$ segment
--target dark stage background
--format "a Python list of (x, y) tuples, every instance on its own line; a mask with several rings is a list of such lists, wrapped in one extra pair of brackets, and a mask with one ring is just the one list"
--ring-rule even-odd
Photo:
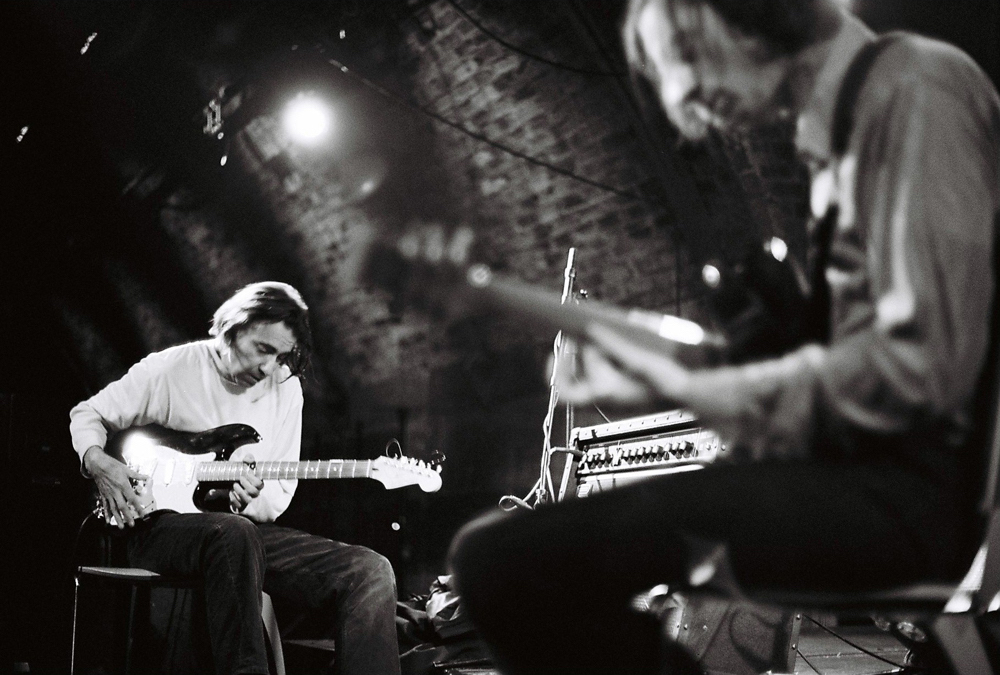
[[(304, 482), (282, 522), (331, 537), (370, 545), (394, 561), (402, 595), (427, 592), (457, 527), (507, 494), (525, 497), (538, 476), (548, 391), (543, 370), (555, 336), (516, 317), (477, 313), (432, 317), (351, 273), (363, 242), (374, 233), (397, 233), (418, 220), (475, 227), (481, 259), (524, 280), (559, 292), (569, 247), (576, 247), (577, 285), (595, 298), (710, 321), (699, 273), (705, 261), (732, 262), (765, 239), (780, 235), (801, 256), (806, 182), (784, 128), (767, 129), (746, 138), (713, 138), (701, 148), (679, 147), (670, 127), (648, 115), (628, 85), (617, 32), (623, 5), (619, 0), (482, 1), (478, 0), (143, 2), (18, 0), (0, 3), (3, 40), (2, 208), (0, 219), (0, 440), (5, 472), (2, 670), (27, 661), (35, 672), (64, 672), (68, 665), (70, 577), (76, 528), (89, 508), (88, 491), (69, 443), (67, 411), (150, 351), (205, 336), (212, 310), (235, 289), (251, 281), (274, 278), (298, 286), (311, 307), (317, 353), (306, 386), (303, 458), (374, 458), (395, 438), (407, 455), (428, 459), (436, 449), (446, 454), (441, 492), (426, 495), (411, 487), (390, 492), (367, 482)], [(909, 27), (959, 43), (998, 79), (998, 1), (868, 0), (857, 7), (877, 29)], [(336, 120), (328, 141), (311, 149), (291, 143), (280, 122), (282, 105), (299, 91), (315, 91), (331, 102)], [(563, 444), (565, 421), (561, 408), (555, 418), (553, 443)], [(599, 411), (578, 410), (577, 424), (598, 423)]]

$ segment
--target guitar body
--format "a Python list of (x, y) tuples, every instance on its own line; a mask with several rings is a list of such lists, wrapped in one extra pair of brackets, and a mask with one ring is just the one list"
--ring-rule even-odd
[(117, 433), (109, 441), (105, 449), (108, 454), (139, 472), (149, 476), (148, 480), (135, 486), (143, 505), (142, 513), (134, 514), (142, 519), (158, 511), (168, 510), (183, 513), (207, 512), (206, 502), (211, 491), (218, 489), (228, 490), (233, 482), (200, 482), (197, 477), (198, 468), (207, 462), (225, 462), (241, 446), (260, 441), (260, 436), (252, 427), (242, 424), (229, 424), (202, 432), (179, 432), (157, 425), (133, 427)]
[(216, 460), (216, 454), (187, 455), (168, 448), (158, 447), (148, 452), (141, 453), (141, 457), (126, 455), (125, 462), (138, 471), (149, 476), (149, 480), (137, 487), (140, 498), (143, 502), (143, 510), (139, 517), (145, 517), (157, 511), (168, 510), (183, 513), (192, 513), (207, 510), (204, 505), (209, 490), (216, 488), (228, 489), (231, 485), (223, 484), (201, 483), (195, 480), (194, 473), (198, 463)]
[(719, 278), (712, 284), (707, 284), (710, 313), (727, 341), (724, 362), (734, 364), (780, 356), (807, 342), (813, 341), (826, 342), (828, 338), (828, 301), (807, 289), (806, 275), (791, 257), (776, 258), (770, 250), (762, 247), (751, 247), (738, 264), (721, 267)]
[[(380, 457), (373, 460), (264, 461), (249, 463), (229, 461), (234, 452), (244, 445), (259, 442), (260, 436), (252, 427), (242, 424), (231, 424), (200, 432), (178, 432), (155, 424), (122, 430), (109, 440), (104, 452), (149, 478), (134, 485), (142, 503), (141, 513), (132, 514), (141, 519), (159, 511), (194, 513), (210, 510), (212, 490), (228, 491), (241, 476), (253, 474), (265, 480), (285, 479), (290, 480), (316, 479), (373, 478), (389, 489), (417, 484), (426, 492), (436, 491), (441, 487), (440, 467), (405, 457)], [(104, 513), (99, 502), (98, 514), (111, 524), (116, 524), (114, 518)]]

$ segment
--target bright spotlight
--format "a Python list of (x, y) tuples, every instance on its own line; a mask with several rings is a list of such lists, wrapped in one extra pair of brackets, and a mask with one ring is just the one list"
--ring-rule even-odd
[(713, 264), (707, 264), (703, 266), (702, 273), (702, 277), (705, 284), (710, 288), (714, 289), (719, 287), (722, 279), (720, 269)]
[(300, 93), (287, 104), (283, 119), (285, 130), (293, 140), (305, 144), (312, 144), (323, 138), (329, 130), (331, 123), (331, 112), (326, 103), (314, 94)]
[(774, 237), (770, 240), (768, 248), (773, 257), (780, 262), (784, 261), (788, 252), (787, 244), (781, 239), (777, 237)]

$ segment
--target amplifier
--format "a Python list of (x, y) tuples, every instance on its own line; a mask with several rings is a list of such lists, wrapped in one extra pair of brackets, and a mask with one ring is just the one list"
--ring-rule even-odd
[[(715, 432), (701, 426), (693, 415), (682, 409), (571, 430), (569, 448), (572, 461), (566, 461), (558, 498), (584, 497), (658, 475), (699, 469), (716, 460), (727, 449)], [(793, 672), (801, 620), (801, 613), (717, 598), (686, 597), (668, 592), (670, 611), (659, 613), (665, 633), (686, 647), (707, 675), (756, 675), (762, 672)]]
[(578, 427), (571, 430), (569, 447), (574, 457), (573, 461), (566, 463), (559, 494), (560, 500), (568, 496), (585, 497), (595, 493), (658, 475), (696, 469), (714, 461), (726, 449), (715, 432), (700, 426), (693, 415), (683, 410), (665, 412), (587, 427)]

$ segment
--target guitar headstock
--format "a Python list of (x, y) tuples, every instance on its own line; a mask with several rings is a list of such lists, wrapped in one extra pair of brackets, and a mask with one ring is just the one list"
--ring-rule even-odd
[(417, 224), (394, 236), (390, 235), (377, 236), (367, 241), (359, 251), (356, 263), (357, 276), (362, 283), (371, 285), (385, 291), (403, 306), (439, 316), (462, 316), (469, 310), (463, 297), (469, 286), (468, 272), (475, 258), (476, 236), (470, 227), (450, 228), (435, 224)]
[(391, 457), (383, 456), (373, 460), (371, 478), (381, 482), (386, 489), (394, 489), (411, 485), (417, 485), (425, 492), (435, 492), (440, 489), (442, 482), (440, 474), (440, 465), (434, 466), (420, 460), (408, 457)]

